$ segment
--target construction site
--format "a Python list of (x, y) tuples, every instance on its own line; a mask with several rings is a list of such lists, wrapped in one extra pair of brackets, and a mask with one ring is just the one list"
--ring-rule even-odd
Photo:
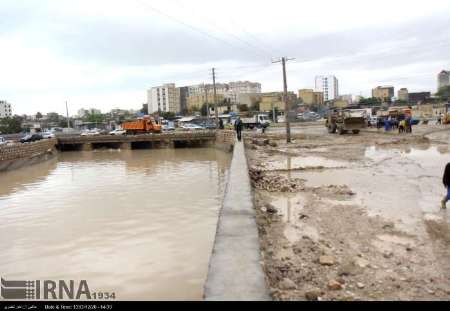
[(450, 128), (444, 125), (414, 125), (412, 133), (386, 132), (382, 129), (366, 128), (343, 135), (330, 133), (321, 121), (292, 127), (292, 142), (288, 144), (283, 128), (269, 128), (265, 134), (246, 134), (244, 140), (252, 187), (264, 271), (272, 300), (289, 300), (331, 301), (340, 300), (448, 300), (450, 296), (450, 217), (447, 209), (441, 209), (441, 200), (447, 194), (441, 179), (449, 159)]

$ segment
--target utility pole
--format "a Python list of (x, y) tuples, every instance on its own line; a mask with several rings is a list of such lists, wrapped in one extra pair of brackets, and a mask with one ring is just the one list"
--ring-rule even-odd
[(68, 105), (66, 100), (65, 104), (66, 102), (66, 109), (67, 125), (68, 130), (70, 127), (70, 122), (68, 110)]
[(205, 95), (205, 100), (207, 112), (207, 118), (209, 122), (210, 116), (209, 106), (208, 99), (208, 89), (206, 84), (204, 85)]
[(216, 86), (215, 75), (215, 68), (212, 68), (213, 84), (213, 90), (215, 115), (215, 119), (216, 129), (218, 129), (218, 125), (219, 125), (218, 119), (219, 115), (218, 116), (217, 98)]
[(291, 132), (289, 116), (290, 106), (288, 102), (288, 90), (287, 83), (286, 66), (286, 62), (294, 59), (289, 59), (286, 57), (282, 57), (281, 60), (276, 61), (272, 61), (272, 63), (282, 63), (283, 74), (283, 78), (284, 90), (283, 99), (285, 107), (285, 115), (286, 127), (287, 143), (291, 143)]

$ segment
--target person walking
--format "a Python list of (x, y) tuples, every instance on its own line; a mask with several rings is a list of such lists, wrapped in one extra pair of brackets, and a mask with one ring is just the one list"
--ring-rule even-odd
[(219, 129), (223, 130), (224, 128), (224, 124), (222, 119), (220, 117), (219, 122)]
[(406, 131), (407, 133), (411, 133), (412, 135), (412, 119), (409, 115), (406, 119)]
[(443, 199), (441, 202), (441, 207), (442, 209), (446, 209), (446, 205), (449, 200), (450, 202), (450, 164), (449, 162), (446, 166), (444, 173), (443, 179), (443, 183), (444, 185), (447, 189), (447, 194)]
[(240, 117), (238, 117), (235, 122), (235, 130), (237, 134), (238, 141), (241, 141), (242, 137), (242, 131), (243, 125), (241, 120)]

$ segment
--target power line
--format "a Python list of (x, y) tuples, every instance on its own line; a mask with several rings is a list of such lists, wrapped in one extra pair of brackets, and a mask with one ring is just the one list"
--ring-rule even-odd
[[(144, 6), (148, 8), (154, 12), (167, 18), (188, 28), (192, 30), (217, 41), (219, 41), (227, 45), (228, 46), (232, 46), (237, 49), (242, 50), (239, 46), (237, 46), (233, 43), (231, 43), (226, 40), (211, 34), (197, 27), (191, 25), (173, 16), (166, 13), (159, 9), (152, 6), (147, 3), (140, 0), (134, 0), (143, 6)], [(257, 55), (260, 56), (262, 55)]]
[[(209, 18), (208, 17), (200, 16), (199, 15), (197, 10), (194, 11), (190, 10), (199, 17), (204, 19), (204, 20), (208, 21), (208, 23), (217, 29), (223, 32), (229, 36), (234, 38), (239, 41), (253, 49), (257, 50), (262, 52), (261, 56), (265, 58), (269, 57), (270, 59), (270, 52), (268, 53), (264, 49), (260, 48), (245, 40), (236, 35), (235, 34), (220, 26)], [(186, 9), (191, 9), (189, 8), (188, 8), (178, 0), (173, 0), (180, 6)]]

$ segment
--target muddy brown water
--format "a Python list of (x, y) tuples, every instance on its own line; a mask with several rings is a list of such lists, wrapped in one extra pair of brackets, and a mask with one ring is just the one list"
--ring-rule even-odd
[(118, 300), (201, 300), (216, 229), (219, 211), (223, 197), (231, 156), (211, 148), (196, 149), (184, 149), (78, 152), (62, 153), (54, 160), (18, 170), (0, 174), (0, 274), (4, 279), (21, 280), (87, 280), (91, 290), (115, 292)]

